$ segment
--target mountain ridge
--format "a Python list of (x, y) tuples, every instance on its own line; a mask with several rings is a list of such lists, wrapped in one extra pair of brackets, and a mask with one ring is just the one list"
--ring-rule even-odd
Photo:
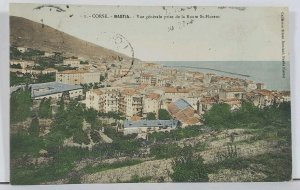
[(12, 46), (16, 46), (25, 47), (36, 49), (48, 52), (61, 52), (65, 56), (72, 56), (83, 57), (90, 60), (99, 61), (110, 61), (119, 59), (121, 57), (125, 60), (130, 60), (131, 58), (123, 54), (100, 46), (90, 42), (85, 41), (81, 39), (56, 29), (47, 25), (36, 22), (22, 17), (10, 16), (10, 42)]

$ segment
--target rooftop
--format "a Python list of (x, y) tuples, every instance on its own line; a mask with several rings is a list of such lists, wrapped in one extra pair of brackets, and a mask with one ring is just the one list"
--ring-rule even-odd
[(30, 86), (31, 88), (31, 92), (32, 98), (54, 94), (64, 92), (74, 90), (81, 89), (83, 88), (79, 85), (73, 85), (61, 83), (55, 82), (50, 82), (48, 83), (31, 84)]
[(125, 121), (124, 122), (124, 128), (147, 127), (169, 127), (174, 128), (178, 126), (179, 122), (178, 120), (141, 120), (137, 121), (127, 120)]
[(184, 109), (192, 106), (188, 103), (188, 102), (183, 99), (180, 99), (174, 102), (174, 103), (176, 106), (177, 107), (180, 109)]

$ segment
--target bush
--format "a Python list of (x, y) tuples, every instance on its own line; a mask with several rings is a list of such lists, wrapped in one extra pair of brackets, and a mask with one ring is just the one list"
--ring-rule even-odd
[(186, 147), (180, 152), (180, 156), (174, 159), (172, 163), (173, 173), (169, 176), (172, 178), (173, 182), (206, 182), (209, 180), (208, 175), (208, 171), (209, 173), (208, 167), (203, 163), (204, 161), (202, 157), (200, 156), (193, 156), (192, 152), (190, 147)]
[(158, 116), (159, 120), (168, 120), (172, 119), (172, 117), (167, 110), (163, 109), (160, 109), (158, 113)]

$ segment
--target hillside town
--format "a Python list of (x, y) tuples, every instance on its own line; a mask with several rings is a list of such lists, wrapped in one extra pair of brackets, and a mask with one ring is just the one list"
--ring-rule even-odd
[[(285, 174), (277, 173), (273, 170), (283, 159), (287, 160), (290, 156), (290, 91), (268, 90), (262, 81), (254, 81), (243, 78), (218, 75), (214, 73), (188, 68), (167, 67), (159, 63), (145, 62), (136, 59), (132, 60), (115, 55), (104, 59), (90, 59), (86, 57), (67, 56), (58, 52), (50, 52), (24, 47), (11, 46), (10, 68), (12, 172), (12, 183), (17, 184), (55, 184), (70, 183), (159, 182), (206, 181), (268, 181), (268, 175), (280, 175), (279, 179), (289, 179), (291, 162), (288, 161), (278, 169)], [(195, 171), (201, 171), (204, 177), (194, 178)], [(261, 173), (260, 162), (265, 164), (267, 171)], [(183, 171), (179, 170), (182, 166), (195, 169)], [(271, 157), (274, 158), (274, 162), (264, 162)], [(181, 163), (183, 158), (190, 161)], [(37, 176), (41, 171), (44, 175)], [(259, 168), (253, 169), (253, 164)], [(237, 168), (236, 163), (240, 164)]]
[[(282, 43), (289, 40), (286, 34), (288, 10), (280, 7), (268, 8), (173, 6), (93, 6), (62, 4), (57, 5), (27, 4), (11, 4), (9, 21), (10, 33), (10, 59), (6, 64), (10, 69), (10, 184), (17, 185), (77, 184), (94, 183), (188, 183), (211, 182), (267, 182), (290, 181), (292, 177), (292, 152), (291, 107), (288, 43)], [(221, 17), (215, 18), (204, 16), (216, 14)], [(161, 18), (151, 17), (160, 14)], [(275, 26), (281, 30), (274, 30)]]
[[(113, 112), (123, 114), (126, 118), (126, 122), (121, 125), (125, 135), (129, 133), (128, 131), (133, 131), (137, 133), (144, 131), (143, 128), (160, 128), (165, 127), (169, 129), (173, 128), (172, 119), (179, 125), (183, 127), (191, 125), (201, 125), (202, 121), (201, 116), (211, 108), (214, 104), (223, 103), (230, 105), (232, 111), (240, 108), (242, 101), (251, 101), (256, 106), (260, 108), (283, 102), (290, 102), (290, 93), (287, 91), (276, 91), (266, 89), (264, 83), (244, 79), (225, 76), (219, 76), (213, 73), (206, 73), (189, 69), (166, 67), (158, 63), (150, 63), (137, 61), (131, 69), (128, 63), (118, 63), (117, 60), (111, 63), (91, 63), (87, 60), (75, 57), (69, 58), (63, 57), (61, 63), (54, 64), (42, 69), (38, 69), (41, 65), (36, 61), (38, 57), (52, 58), (56, 56), (54, 52), (44, 52), (37, 56), (31, 56), (32, 60), (12, 59), (10, 62), (11, 68), (11, 72), (21, 76), (31, 74), (33, 78), (37, 75), (50, 74), (55, 73), (54, 81), (44, 83), (32, 84), (28, 84), (31, 89), (31, 96), (33, 100), (41, 100), (45, 98), (51, 98), (57, 101), (62, 97), (69, 99), (77, 99), (88, 108), (92, 108), (99, 112), (106, 113)], [(170, 125), (158, 122), (149, 122), (147, 118), (148, 114), (154, 114), (154, 118), (158, 119), (159, 110), (167, 110), (171, 116)], [(24, 47), (16, 47), (16, 51), (23, 53), (34, 51)], [(23, 86), (22, 84), (10, 87), (12, 92)], [(58, 67), (67, 67), (62, 72), (55, 69)], [(84, 85), (89, 85), (92, 87), (84, 90)], [(140, 130), (132, 130), (132, 128), (138, 129)]]

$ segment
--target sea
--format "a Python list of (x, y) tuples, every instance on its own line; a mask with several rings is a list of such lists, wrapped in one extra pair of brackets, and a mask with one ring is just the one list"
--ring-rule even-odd
[(186, 69), (191, 70), (197, 70), (204, 73), (214, 73), (220, 76), (226, 76), (252, 80), (256, 82), (265, 83), (266, 89), (273, 90), (280, 90), (278, 91), (286, 90), (290, 91), (290, 66), (289, 62), (285, 62), (285, 66), (281, 61), (160, 61), (159, 63), (167, 67), (176, 68)]

